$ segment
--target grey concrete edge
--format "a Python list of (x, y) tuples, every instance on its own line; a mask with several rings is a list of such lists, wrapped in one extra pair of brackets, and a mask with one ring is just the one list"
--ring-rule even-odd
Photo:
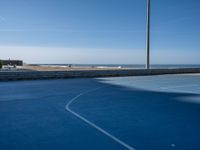
[(51, 79), (70, 78), (85, 78), (104, 77), (109, 77), (128, 76), (135, 76), (154, 75), (173, 74), (177, 74), (196, 73), (200, 73), (200, 68), (182, 68), (180, 69), (129, 69), (109, 70), (86, 70), (66, 71), (0, 71), (0, 81), (19, 80), (27, 80), (46, 79)]

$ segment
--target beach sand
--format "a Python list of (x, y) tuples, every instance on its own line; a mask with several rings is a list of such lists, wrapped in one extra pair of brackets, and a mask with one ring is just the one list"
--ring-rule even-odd
[(92, 67), (72, 66), (71, 67), (65, 66), (50, 66), (34, 65), (23, 65), (25, 66), (17, 67), (17, 70), (30, 71), (67, 71), (82, 70), (122, 70), (127, 68), (108, 67)]

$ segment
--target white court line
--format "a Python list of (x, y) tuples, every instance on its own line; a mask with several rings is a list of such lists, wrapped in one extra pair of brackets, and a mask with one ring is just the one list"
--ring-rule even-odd
[(168, 89), (174, 89), (179, 88), (192, 87), (196, 87), (200, 86), (199, 84), (192, 84), (188, 85), (182, 85), (172, 86), (160, 87), (160, 89), (165, 89), (163, 90)]
[(83, 95), (87, 94), (88, 93), (96, 91), (105, 87), (107, 86), (102, 86), (104, 87), (100, 87), (93, 89), (88, 90), (79, 94), (70, 100), (65, 107), (66, 110), (78, 118), (91, 126), (102, 133), (116, 142), (124, 147), (129, 150), (134, 150), (136, 149), (132, 147), (116, 137), (103, 129), (90, 121), (85, 118), (77, 113), (70, 109), (70, 105), (76, 100)]

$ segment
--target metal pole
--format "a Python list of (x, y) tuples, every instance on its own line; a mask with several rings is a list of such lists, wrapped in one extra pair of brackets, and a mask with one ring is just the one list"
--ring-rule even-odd
[(147, 56), (146, 61), (146, 69), (149, 69), (150, 67), (150, 9), (151, 5), (150, 4), (150, 0), (147, 0), (147, 29), (146, 33), (147, 31), (146, 36), (146, 58)]

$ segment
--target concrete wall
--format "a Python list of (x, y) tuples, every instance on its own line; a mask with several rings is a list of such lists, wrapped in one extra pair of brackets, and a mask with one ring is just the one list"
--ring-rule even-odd
[(131, 76), (148, 75), (152, 75), (171, 74), (190, 73), (200, 73), (200, 68), (189, 68), (185, 69), (148, 69), (150, 70), (142, 69), (135, 69), (115, 70), (95, 70), (71, 71), (25, 71), (0, 71), (0, 81), (13, 80), (25, 80), (42, 79), (46, 79), (65, 78), (79, 78), (98, 77), (105, 77), (124, 76)]

